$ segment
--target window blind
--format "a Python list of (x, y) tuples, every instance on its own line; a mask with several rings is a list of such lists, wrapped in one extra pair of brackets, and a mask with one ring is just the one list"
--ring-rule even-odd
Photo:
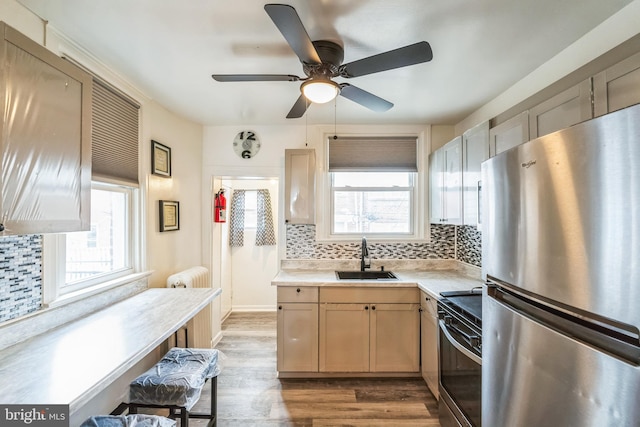
[(138, 186), (138, 141), (139, 119), (139, 106), (117, 92), (106, 84), (94, 78), (93, 88), (92, 115), (92, 178), (105, 178)]
[(348, 171), (362, 171), (417, 172), (417, 137), (338, 137), (338, 139), (329, 139), (329, 172)]

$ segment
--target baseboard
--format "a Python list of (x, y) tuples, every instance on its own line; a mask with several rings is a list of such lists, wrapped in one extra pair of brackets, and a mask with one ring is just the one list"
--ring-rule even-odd
[(233, 305), (231, 312), (276, 312), (276, 306), (270, 305)]
[(220, 330), (212, 340), (212, 348), (215, 348), (218, 343), (220, 342), (223, 337), (223, 335), (221, 331)]

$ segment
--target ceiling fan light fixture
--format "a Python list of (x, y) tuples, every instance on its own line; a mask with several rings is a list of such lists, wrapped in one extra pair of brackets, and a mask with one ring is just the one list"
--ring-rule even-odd
[(305, 81), (301, 86), (301, 91), (308, 100), (314, 103), (326, 103), (334, 99), (340, 93), (340, 86), (336, 83), (328, 79), (320, 79), (316, 78)]

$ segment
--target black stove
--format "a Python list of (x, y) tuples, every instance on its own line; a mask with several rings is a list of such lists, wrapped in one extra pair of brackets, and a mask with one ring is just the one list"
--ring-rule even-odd
[(461, 315), (481, 328), (482, 322), (482, 292), (480, 288), (479, 290), (441, 292), (441, 303), (450, 309)]

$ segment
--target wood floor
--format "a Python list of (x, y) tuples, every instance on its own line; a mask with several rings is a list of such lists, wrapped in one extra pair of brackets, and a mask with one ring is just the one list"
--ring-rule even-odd
[[(276, 313), (232, 313), (223, 324), (223, 338), (216, 347), (224, 353), (223, 369), (218, 378), (218, 426), (430, 426), (439, 426), (436, 400), (421, 379), (314, 379), (310, 380), (280, 379), (276, 378)], [(206, 411), (209, 389), (208, 385), (194, 410)], [(206, 426), (205, 420), (190, 420), (190, 426)]]

